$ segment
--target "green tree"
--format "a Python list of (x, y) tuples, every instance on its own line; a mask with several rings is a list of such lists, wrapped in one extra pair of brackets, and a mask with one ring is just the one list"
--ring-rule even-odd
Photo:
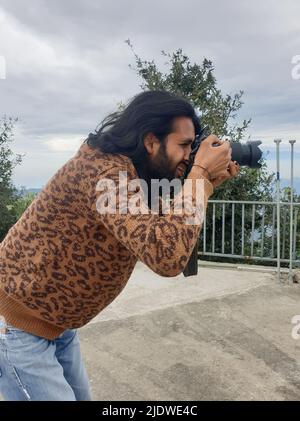
[[(204, 59), (201, 64), (192, 63), (180, 48), (172, 54), (162, 51), (162, 55), (167, 59), (166, 65), (168, 69), (165, 73), (161, 72), (154, 60), (149, 61), (143, 60), (136, 54), (130, 40), (125, 41), (132, 50), (135, 60), (135, 64), (129, 66), (142, 78), (141, 90), (165, 90), (183, 96), (191, 102), (199, 114), (203, 125), (208, 125), (213, 133), (222, 138), (228, 138), (234, 142), (239, 142), (244, 139), (246, 130), (252, 119), (244, 120), (238, 125), (237, 118), (237, 113), (243, 105), (242, 98), (243, 94), (242, 90), (234, 94), (223, 94), (217, 86), (212, 60)], [(242, 167), (238, 177), (228, 181), (216, 189), (211, 199), (218, 200), (263, 201), (272, 201), (273, 197), (274, 174), (268, 174), (266, 160), (262, 159), (262, 166), (260, 170)], [(241, 254), (242, 216), (241, 204), (235, 206), (235, 224), (237, 228), (234, 233), (235, 247), (234, 254)], [(215, 211), (216, 237), (215, 236), (216, 252), (221, 251), (222, 225), (222, 206), (216, 204)], [(231, 253), (231, 223), (232, 211), (231, 207), (225, 206), (225, 252)], [(248, 205), (245, 209), (245, 223), (243, 232), (245, 244), (249, 243), (252, 223), (252, 207)], [(206, 251), (212, 251), (212, 206), (210, 205), (207, 211), (207, 219)], [(255, 209), (255, 225), (259, 224), (262, 218), (261, 210)], [(272, 216), (266, 211), (265, 218), (265, 225), (270, 224)], [(250, 252), (248, 245), (244, 253)]]
[(20, 192), (20, 196), (16, 199), (13, 206), (15, 214), (17, 219), (19, 219), (34, 199), (36, 196), (36, 194), (32, 192), (29, 192), (24, 195), (23, 196), (23, 192)]
[(12, 173), (15, 166), (19, 164), (22, 159), (21, 155), (13, 153), (9, 145), (13, 139), (13, 128), (16, 121), (11, 118), (3, 117), (0, 121), (0, 241), (2, 241), (10, 227), (17, 221), (17, 217), (14, 206), (16, 201), (19, 196), (17, 190), (13, 185), (12, 180)]

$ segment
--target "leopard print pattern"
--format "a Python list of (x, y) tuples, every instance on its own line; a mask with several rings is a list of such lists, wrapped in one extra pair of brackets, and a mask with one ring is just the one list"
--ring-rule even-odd
[(100, 177), (109, 177), (114, 180), (120, 170), (127, 171), (130, 178), (138, 178), (136, 171), (130, 159), (124, 156), (105, 154), (83, 143), (75, 156), (58, 170), (8, 233), (0, 246), (0, 288), (10, 297), (23, 305), (25, 311), (37, 318), (64, 329), (77, 328), (87, 323), (116, 298), (125, 286), (138, 259), (142, 261), (157, 273), (166, 276), (174, 276), (183, 270), (199, 234), (199, 227), (188, 226), (182, 229), (182, 218), (176, 214), (163, 217), (156, 215), (99, 215), (96, 208), (97, 197), (100, 193), (95, 190)]

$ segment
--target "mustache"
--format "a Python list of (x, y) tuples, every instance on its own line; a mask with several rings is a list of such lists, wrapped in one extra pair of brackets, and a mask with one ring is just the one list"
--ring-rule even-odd
[(181, 161), (177, 166), (178, 167), (181, 165), (183, 165), (187, 168), (189, 164), (189, 161), (187, 160), (183, 160), (185, 161)]

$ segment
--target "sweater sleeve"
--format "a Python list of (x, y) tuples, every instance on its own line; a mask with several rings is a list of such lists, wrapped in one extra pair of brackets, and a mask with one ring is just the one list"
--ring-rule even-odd
[[(117, 166), (105, 170), (99, 177), (95, 190), (92, 195), (93, 199), (91, 206), (94, 211), (98, 222), (102, 223), (110, 233), (140, 260), (156, 273), (162, 276), (171, 277), (176, 276), (184, 270), (198, 238), (202, 225), (208, 199), (213, 192), (213, 185), (198, 173), (196, 167), (193, 168), (180, 191), (176, 195), (170, 209), (166, 208), (164, 214), (154, 211), (147, 206), (144, 193), (136, 172), (125, 167), (127, 180), (120, 178), (120, 171), (125, 170)], [(161, 202), (162, 206), (166, 206), (166, 202)]]

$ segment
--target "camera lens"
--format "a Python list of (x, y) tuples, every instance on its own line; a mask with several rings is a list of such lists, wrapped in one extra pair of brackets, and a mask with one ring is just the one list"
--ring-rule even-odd
[(231, 143), (232, 153), (232, 160), (237, 161), (240, 166), (246, 166), (250, 168), (261, 168), (261, 164), (259, 162), (262, 156), (262, 151), (258, 146), (263, 142), (259, 141), (250, 141), (245, 144), (234, 142)]

